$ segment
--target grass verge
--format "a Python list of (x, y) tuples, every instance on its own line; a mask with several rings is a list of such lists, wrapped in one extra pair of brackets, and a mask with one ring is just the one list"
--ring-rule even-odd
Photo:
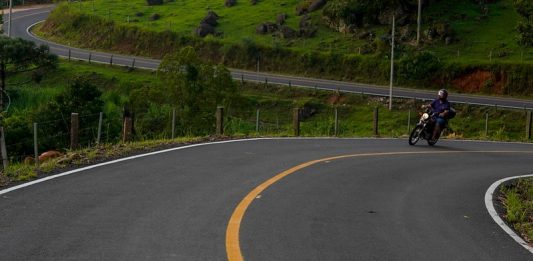
[[(214, 136), (210, 137), (184, 137), (166, 140), (155, 140), (125, 143), (115, 144), (104, 144), (94, 147), (71, 151), (67, 151), (59, 157), (50, 159), (42, 162), (38, 168), (34, 164), (22, 163), (22, 162), (10, 164), (6, 170), (0, 173), (0, 188), (44, 177), (68, 170), (130, 156), (176, 147), (192, 144), (225, 140), (229, 139), (229, 137), (221, 136)], [(245, 138), (243, 136), (236, 136), (231, 139)]]
[(527, 242), (531, 245), (533, 245), (533, 178), (522, 178), (506, 186), (502, 187), (501, 191), (502, 195), (501, 201), (505, 208), (504, 217), (508, 224)]

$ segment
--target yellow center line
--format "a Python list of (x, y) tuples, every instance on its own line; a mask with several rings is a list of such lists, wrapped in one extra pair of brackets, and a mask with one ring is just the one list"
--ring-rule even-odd
[(373, 153), (368, 153), (345, 155), (330, 157), (306, 162), (284, 171), (267, 180), (248, 193), (237, 206), (229, 220), (226, 232), (226, 247), (227, 257), (229, 261), (244, 261), (241, 250), (239, 236), (241, 223), (245, 213), (248, 208), (257, 196), (258, 196), (266, 189), (280, 180), (300, 170), (322, 162), (331, 161), (348, 158), (361, 157), (384, 156), (410, 155), (425, 154), (441, 154), (464, 153), (499, 153), (503, 154), (512, 153), (520, 153), (533, 154), (533, 151), (420, 151), (416, 152), (395, 152)]

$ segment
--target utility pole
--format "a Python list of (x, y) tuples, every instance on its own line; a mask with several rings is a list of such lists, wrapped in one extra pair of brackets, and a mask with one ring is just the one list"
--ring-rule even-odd
[(9, 3), (9, 19), (8, 23), (9, 21), (8, 28), (8, 37), (11, 37), (12, 18), (12, 10), (13, 0), (10, 0)]
[(393, 89), (394, 69), (394, 59), (395, 39), (395, 17), (393, 14), (392, 28), (392, 32), (391, 51), (391, 63), (390, 82), (389, 102), (389, 110), (392, 110), (392, 97)]
[(416, 45), (418, 46), (420, 42), (420, 38), (421, 22), (421, 18), (422, 4), (422, 0), (418, 0), (418, 8), (417, 29), (417, 38)]

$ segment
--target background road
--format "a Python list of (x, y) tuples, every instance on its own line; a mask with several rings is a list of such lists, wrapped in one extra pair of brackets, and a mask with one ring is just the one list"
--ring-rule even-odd
[[(229, 218), (236, 206), (248, 192), (274, 175), (301, 163), (331, 156), (375, 152), (421, 152), (416, 155), (399, 155), (350, 158), (317, 164), (297, 172), (268, 188), (253, 203), (245, 214), (240, 231), (242, 254), (247, 260), (531, 260), (532, 254), (514, 241), (491, 219), (484, 206), (484, 193), (493, 182), (503, 177), (532, 173), (533, 145), (450, 141), (443, 141), (436, 147), (420, 146), (410, 147), (405, 140), (367, 139), (275, 139), (216, 144), (174, 151), (97, 168), (17, 190), (0, 196), (0, 260), (226, 260), (225, 233)], [(450, 150), (458, 152), (453, 154), (426, 154)], [(496, 150), (513, 152), (471, 152)]]
[[(156, 69), (159, 65), (160, 61), (152, 59), (113, 54), (113, 55), (101, 52), (83, 50), (45, 41), (36, 37), (26, 30), (37, 22), (45, 20), (49, 13), (54, 8), (50, 6), (17, 12), (13, 14), (12, 36), (31, 40), (37, 43), (49, 45), (52, 52), (64, 57), (68, 57), (70, 52), (70, 56), (74, 59), (92, 60), (96, 62), (109, 63), (112, 59), (113, 64), (127, 66), (132, 66), (149, 69)], [(381, 86), (352, 83), (301, 77), (297, 77), (255, 72), (232, 69), (231, 72), (234, 78), (239, 80), (243, 79), (247, 81), (265, 82), (265, 78), (270, 83), (297, 86), (309, 88), (314, 88), (330, 90), (339, 90), (345, 92), (362, 93), (383, 96), (389, 96), (389, 88)], [(527, 100), (469, 95), (452, 94), (450, 97), (451, 102), (487, 105), (505, 107), (524, 109), (533, 109), (533, 100)], [(415, 90), (402, 88), (394, 88), (393, 95), (397, 97), (413, 98), (427, 100), (432, 100), (437, 96), (434, 91)], [(3, 21), (8, 21), (7, 14)]]

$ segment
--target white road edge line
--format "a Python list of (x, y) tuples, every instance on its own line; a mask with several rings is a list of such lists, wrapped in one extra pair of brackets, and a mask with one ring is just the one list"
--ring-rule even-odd
[(128, 157), (106, 162), (101, 163), (76, 169), (58, 174), (39, 179), (19, 185), (6, 189), (0, 191), (0, 196), (10, 192), (33, 185), (41, 183), (50, 180), (58, 178), (91, 169), (112, 164), (134, 159), (148, 156), (160, 154), (168, 152), (180, 150), (196, 147), (210, 145), (229, 143), (244, 141), (250, 141), (259, 140), (263, 138), (259, 138), (255, 139), (250, 139), (236, 140), (213, 142), (195, 144), (179, 147), (157, 151)]
[[(330, 139), (340, 139), (338, 138), (330, 138), (326, 137), (310, 138), (304, 137), (300, 138), (282, 137), (277, 137), (273, 138), (261, 138), (243, 139), (223, 141), (202, 143), (189, 145), (173, 148), (157, 151), (136, 155), (115, 160), (101, 163), (80, 168), (39, 179), (2, 190), (0, 190), (0, 196), (10, 192), (33, 185), (41, 183), (50, 180), (58, 178), (91, 169), (113, 164), (129, 160), (170, 152), (180, 150), (203, 146), (229, 143), (242, 142), (264, 140), (285, 140), (289, 139), (300, 140), (307, 140)], [(370, 138), (341, 138), (343, 139), (360, 140)], [(379, 139), (383, 140), (387, 140), (387, 138)]]
[(493, 199), (494, 194), (497, 188), (502, 184), (507, 181), (520, 178), (533, 177), (533, 173), (528, 175), (525, 175), (505, 178), (497, 181), (492, 184), (487, 191), (485, 195), (485, 204), (488, 212), (495, 222), (512, 238), (519, 244), (531, 253), (533, 254), (533, 248), (518, 235), (501, 219), (496, 210), (494, 206)]

